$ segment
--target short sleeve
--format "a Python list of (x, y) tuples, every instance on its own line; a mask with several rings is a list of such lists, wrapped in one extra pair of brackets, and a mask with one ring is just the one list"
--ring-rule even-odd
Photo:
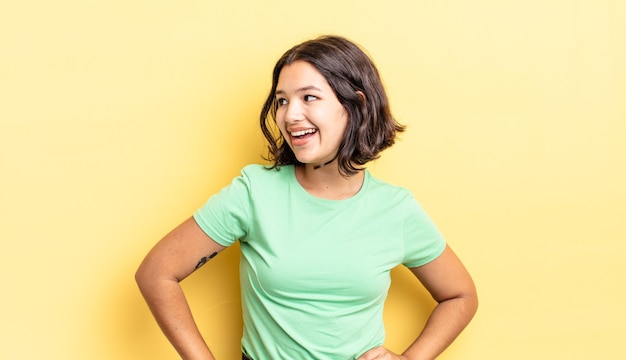
[(193, 217), (201, 229), (216, 242), (223, 246), (229, 246), (247, 234), (251, 217), (250, 188), (248, 178), (243, 171), (241, 176), (235, 178), (231, 183), (209, 198), (207, 202), (194, 213)]
[(426, 264), (436, 259), (445, 250), (446, 244), (445, 240), (436, 226), (417, 201), (413, 199), (409, 204), (404, 229), (404, 237), (405, 255), (403, 260), (403, 264), (410, 268), (421, 266)]

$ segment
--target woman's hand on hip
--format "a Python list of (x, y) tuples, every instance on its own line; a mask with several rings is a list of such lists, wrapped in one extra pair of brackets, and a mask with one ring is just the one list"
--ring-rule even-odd
[(357, 360), (409, 360), (406, 356), (400, 355), (394, 353), (382, 346), (380, 346), (369, 350), (360, 356)]

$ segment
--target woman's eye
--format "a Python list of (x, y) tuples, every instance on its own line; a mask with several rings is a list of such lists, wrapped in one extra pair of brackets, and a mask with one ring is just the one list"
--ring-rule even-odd
[(312, 95), (305, 95), (304, 98), (305, 101), (313, 101), (317, 99), (317, 97)]
[(284, 98), (277, 98), (276, 100), (276, 104), (279, 106), (281, 106), (287, 104), (287, 100)]

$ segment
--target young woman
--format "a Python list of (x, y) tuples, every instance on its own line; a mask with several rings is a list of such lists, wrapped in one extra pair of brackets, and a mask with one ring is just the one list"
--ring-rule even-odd
[[(183, 359), (214, 359), (195, 324), (179, 282), (238, 239), (241, 247), (240, 281), (244, 324), (242, 359), (266, 360), (317, 359), (341, 360), (400, 359), (434, 359), (452, 342), (472, 318), (477, 308), (477, 295), (470, 276), (429, 218), (407, 190), (375, 179), (363, 166), (394, 143), (396, 133), (405, 129), (391, 117), (386, 95), (377, 70), (368, 56), (355, 44), (341, 37), (325, 36), (296, 45), (281, 57), (274, 68), (272, 88), (260, 115), (261, 128), (269, 143), (270, 166), (250, 165), (229, 185), (213, 196), (191, 217), (163, 238), (148, 254), (135, 275), (142, 293), (161, 328)], [(409, 268), (438, 302), (421, 334), (401, 355), (384, 348), (383, 306), (390, 283), (390, 270), (400, 264)]]

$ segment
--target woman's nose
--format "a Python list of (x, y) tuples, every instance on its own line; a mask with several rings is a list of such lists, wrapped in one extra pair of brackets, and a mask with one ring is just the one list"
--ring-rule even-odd
[(293, 102), (290, 102), (286, 105), (287, 107), (285, 115), (285, 120), (288, 122), (293, 122), (300, 121), (304, 119), (304, 114), (302, 106), (300, 102), (296, 101), (291, 101)]

